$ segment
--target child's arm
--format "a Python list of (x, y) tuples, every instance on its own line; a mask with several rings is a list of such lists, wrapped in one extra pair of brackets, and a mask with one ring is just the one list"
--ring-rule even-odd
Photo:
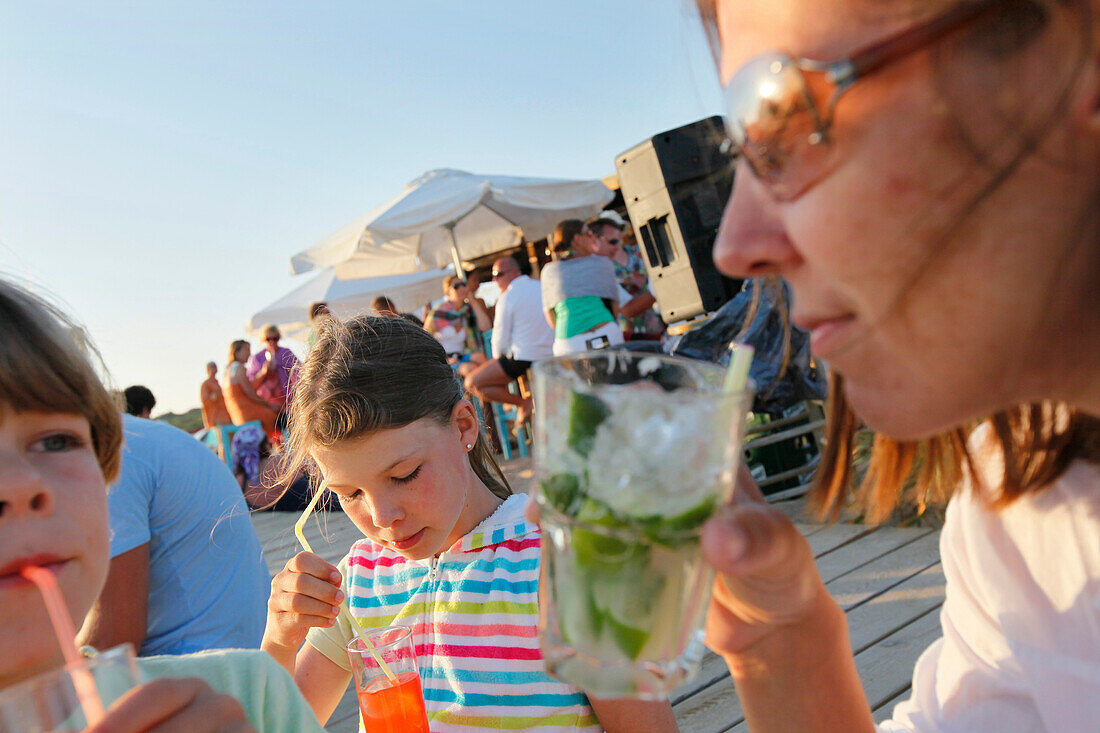
[(344, 593), (340, 590), (341, 575), (337, 568), (313, 553), (300, 552), (288, 562), (283, 570), (272, 580), (272, 590), (268, 605), (268, 618), (261, 647), (292, 675), (303, 695), (323, 725), (336, 706), (347, 687), (351, 675), (311, 646), (302, 646), (310, 627), (328, 628), (334, 625)]
[(679, 729), (668, 701), (646, 701), (634, 699), (603, 699), (592, 697), (589, 702), (606, 733), (635, 733), (643, 730), (649, 733), (678, 733)]

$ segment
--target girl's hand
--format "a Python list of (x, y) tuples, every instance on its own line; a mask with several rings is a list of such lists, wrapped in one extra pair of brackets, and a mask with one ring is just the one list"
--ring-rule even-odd
[(728, 661), (776, 629), (803, 621), (819, 607), (815, 604), (827, 593), (818, 573), (810, 546), (791, 521), (781, 512), (768, 506), (746, 470), (742, 467), (738, 480), (737, 494), (744, 498), (711, 518), (704, 527), (702, 545), (705, 558), (718, 572), (706, 621), (706, 644)]
[(342, 577), (336, 567), (314, 554), (302, 551), (286, 563), (286, 567), (272, 580), (272, 590), (268, 604), (268, 615), (263, 644), (266, 651), (272, 645), (281, 649), (298, 651), (310, 627), (331, 627), (339, 612), (339, 604), (345, 597), (340, 588)]
[(187, 731), (197, 733), (240, 733), (254, 732), (241, 705), (235, 698), (213, 691), (205, 681), (195, 678), (160, 678), (131, 690), (113, 704), (104, 719), (97, 725), (89, 729), (88, 733), (143, 733), (147, 731)]

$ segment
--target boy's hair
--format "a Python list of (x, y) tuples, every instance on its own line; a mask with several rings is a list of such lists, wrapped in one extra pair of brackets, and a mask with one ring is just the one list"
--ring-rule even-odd
[(80, 414), (88, 420), (94, 450), (105, 480), (111, 484), (119, 473), (122, 426), (119, 407), (97, 374), (92, 359), (100, 361), (98, 354), (83, 330), (57, 308), (8, 280), (0, 278), (0, 410)]
[[(320, 327), (318, 338), (300, 370), (291, 405), (289, 451), (291, 458), (284, 464), (283, 477), (294, 476), (306, 462), (312, 447), (327, 447), (383, 429), (399, 428), (428, 417), (443, 425), (449, 424), (454, 406), (466, 396), (460, 379), (456, 377), (441, 344), (429, 332), (402, 318), (363, 316), (343, 321), (328, 320)], [(511, 487), (491, 454), (485, 430), (481, 429), (469, 459), (476, 474), (497, 497), (505, 498), (511, 494)]]
[(373, 299), (371, 306), (376, 311), (387, 309), (396, 312), (397, 309), (394, 303), (388, 296), (380, 295)]
[(156, 401), (155, 397), (150, 389), (142, 385), (133, 385), (126, 388), (123, 393), (125, 401), (125, 409), (128, 414), (134, 416), (141, 416), (146, 410), (151, 411), (155, 407)]
[(312, 303), (309, 309), (309, 319), (311, 322), (315, 321), (320, 315), (327, 314), (329, 311), (327, 303), (322, 301)]

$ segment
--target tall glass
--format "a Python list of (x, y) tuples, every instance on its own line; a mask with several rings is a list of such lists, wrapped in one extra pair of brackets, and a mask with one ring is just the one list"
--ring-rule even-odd
[[(35, 733), (81, 731), (88, 727), (77, 691), (73, 681), (74, 668), (64, 667), (37, 676), (0, 692), (0, 733)], [(103, 710), (107, 708), (130, 689), (140, 684), (141, 680), (132, 645), (124, 644), (81, 661), (80, 670), (90, 674)]]
[(723, 392), (725, 369), (710, 363), (640, 352), (604, 350), (536, 362), (532, 384), (538, 419), (533, 453), (542, 525), (542, 574), (539, 591), (541, 647), (549, 672), (599, 697), (662, 698), (698, 670), (703, 655), (702, 626), (714, 572), (701, 560), (700, 533), (704, 521), (731, 496), (752, 389), (734, 395)]
[(365, 730), (375, 733), (429, 733), (423, 693), (410, 628), (403, 626), (392, 626), (363, 632), (363, 636), (370, 642), (370, 648), (359, 638), (354, 639), (347, 647)]

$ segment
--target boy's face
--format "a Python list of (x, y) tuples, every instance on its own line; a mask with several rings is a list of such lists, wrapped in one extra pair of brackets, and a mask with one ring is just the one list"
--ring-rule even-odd
[(79, 626), (105, 582), (109, 560), (109, 538), (105, 481), (92, 445), (89, 423), (82, 415), (58, 413), (16, 412), (0, 405), (0, 630), (0, 688), (60, 665), (61, 654), (38, 589), (19, 574), (22, 567), (32, 564), (49, 569), (57, 578), (75, 626)]

